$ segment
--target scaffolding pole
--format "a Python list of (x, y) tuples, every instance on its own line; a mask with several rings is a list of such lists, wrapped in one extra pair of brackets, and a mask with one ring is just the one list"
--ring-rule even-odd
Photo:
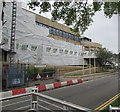
[(10, 64), (14, 62), (14, 54), (15, 50), (14, 52), (15, 44), (15, 37), (16, 23), (16, 14), (17, 4), (15, 0), (12, 2), (13, 7), (12, 5), (12, 17), (11, 30), (11, 35), (10, 48)]

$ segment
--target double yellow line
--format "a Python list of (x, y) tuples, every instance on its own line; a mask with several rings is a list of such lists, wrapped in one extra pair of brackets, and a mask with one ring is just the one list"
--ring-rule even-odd
[(101, 105), (94, 110), (98, 111), (102, 110), (109, 105), (114, 101), (120, 97), (120, 93), (119, 93), (113, 97)]

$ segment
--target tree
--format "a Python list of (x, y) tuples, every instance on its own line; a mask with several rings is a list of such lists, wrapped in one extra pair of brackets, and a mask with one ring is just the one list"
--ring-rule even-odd
[[(118, 59), (120, 60), (120, 52), (118, 55)], [(120, 61), (119, 60), (119, 62), (120, 62)]]
[(97, 63), (100, 67), (105, 68), (107, 64), (108, 65), (112, 65), (113, 63), (112, 64), (113, 59), (113, 55), (112, 52), (109, 51), (105, 48), (101, 48), (103, 49), (98, 50), (96, 54), (97, 58)]
[(60, 20), (64, 21), (64, 25), (65, 24), (70, 27), (71, 27), (70, 29), (75, 32), (80, 32), (82, 34), (86, 31), (93, 21), (92, 17), (96, 14), (95, 13), (103, 9), (101, 8), (103, 7), (104, 14), (105, 16), (110, 18), (115, 14), (119, 14), (120, 12), (120, 2), (105, 2), (102, 0), (100, 1), (102, 2), (94, 2), (90, 4), (87, 0), (83, 2), (73, 2), (73, 0), (69, 0), (72, 2), (66, 2), (59, 0), (57, 1), (59, 2), (52, 2), (54, 3), (46, 2), (29, 2), (28, 4), (30, 9), (31, 9), (35, 10), (37, 6), (41, 10), (38, 12), (51, 12), (52, 18), (50, 18), (54, 21), (58, 21)]

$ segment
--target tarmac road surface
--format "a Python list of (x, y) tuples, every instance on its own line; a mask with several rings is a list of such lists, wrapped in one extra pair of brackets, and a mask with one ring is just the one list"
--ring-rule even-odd
[(75, 85), (70, 86), (57, 89), (47, 91), (43, 92), (42, 93), (56, 98), (70, 102), (81, 106), (89, 108), (94, 110), (96, 108), (100, 105), (102, 104), (118, 93), (118, 75), (116, 72), (116, 75), (112, 75), (103, 77), (101, 78), (95, 79), (88, 81)]

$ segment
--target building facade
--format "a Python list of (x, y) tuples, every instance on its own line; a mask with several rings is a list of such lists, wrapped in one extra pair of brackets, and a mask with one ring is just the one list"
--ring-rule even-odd
[[(50, 65), (83, 65), (83, 64), (87, 65), (88, 63), (87, 58), (96, 58), (95, 53), (94, 51), (102, 47), (100, 44), (92, 42), (88, 39), (83, 38), (76, 36), (76, 33), (72, 32), (69, 28), (59, 23), (55, 22), (53, 22), (47, 18), (41, 16), (35, 13), (29, 11), (23, 8), (21, 4), (19, 2), (19, 5), (17, 5), (16, 27), (15, 36), (15, 47), (14, 62), (25, 63), (41, 64)], [(12, 5), (9, 3), (5, 4), (7, 5), (5, 9), (4, 8), (6, 22), (3, 28), (3, 40), (5, 44), (1, 47), (5, 51), (10, 51), (11, 28), (12, 10), (11, 12)], [(9, 62), (9, 53), (7, 53), (4, 60), (8, 60)]]

